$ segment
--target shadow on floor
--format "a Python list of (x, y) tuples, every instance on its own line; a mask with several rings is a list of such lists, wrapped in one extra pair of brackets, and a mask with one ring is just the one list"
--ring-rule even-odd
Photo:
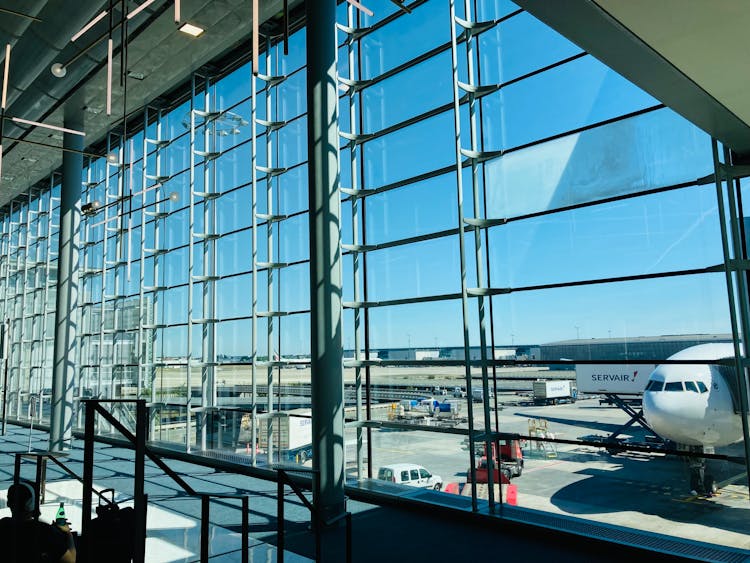
[[(406, 561), (412, 563), (444, 561), (458, 562), (516, 560), (529, 562), (550, 561), (557, 563), (580, 563), (586, 561), (612, 561), (639, 557), (650, 562), (677, 562), (685, 559), (565, 534), (542, 528), (534, 528), (508, 521), (478, 522), (473, 518), (448, 518), (438, 511), (432, 514), (410, 508), (392, 507), (377, 507), (352, 515), (352, 561), (358, 563), (380, 563)], [(309, 529), (286, 534), (285, 549), (311, 558), (315, 555), (314, 536)], [(345, 534), (343, 529), (327, 532), (328, 542), (337, 551), (344, 551)], [(274, 535), (262, 539), (269, 543), (276, 543)]]

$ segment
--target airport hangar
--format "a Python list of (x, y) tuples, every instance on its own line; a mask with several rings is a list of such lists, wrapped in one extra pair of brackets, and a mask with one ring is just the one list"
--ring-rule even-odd
[[(216, 391), (225, 368), (216, 358), (247, 351), (251, 386), (263, 379), (267, 395), (253, 394), (250, 416), (273, 421), (275, 376), (307, 356), (311, 372), (314, 467), (321, 477), (313, 501), (324, 521), (338, 520), (345, 510), (343, 467), (343, 369), (355, 370), (361, 390), (356, 420), (346, 422), (359, 438), (368, 432), (366, 385), (372, 371), (400, 367), (368, 358), (368, 349), (458, 344), (496, 343), (493, 330), (501, 328), (503, 295), (538, 295), (557, 289), (620, 287), (646, 280), (698, 279), (709, 286), (723, 280), (726, 297), (722, 319), (707, 328), (740, 342), (748, 316), (739, 210), (731, 196), (714, 203), (724, 244), (719, 263), (672, 265), (654, 272), (652, 263), (613, 273), (586, 261), (542, 272), (489, 251), (490, 240), (502, 249), (505, 225), (532, 225), (539, 218), (579, 214), (653, 199), (668, 209), (674, 192), (686, 206), (710, 185), (740, 196), (745, 158), (750, 147), (744, 77), (747, 61), (740, 43), (748, 18), (742, 4), (573, 2), (569, 3), (516, 3), (373, 2), (368, 5), (283, 2), (124, 1), (67, 3), (57, 0), (24, 0), (0, 5), (5, 48), (2, 105), (2, 295), (6, 357), (3, 410), (8, 421), (49, 429), (49, 451), (69, 450), (74, 431), (83, 431), (86, 400), (128, 401), (123, 388), (147, 402), (152, 425), (183, 425), (183, 457), (205, 451), (211, 440), (211, 414), (223, 409)], [(580, 333), (580, 314), (539, 308), (534, 321)], [(158, 387), (160, 379), (176, 359), (185, 377), (183, 391)], [(487, 418), (464, 431), (471, 444), (490, 439), (493, 429)], [(495, 265), (537, 275), (506, 284)], [(324, 533), (325, 560), (334, 560), (340, 536)], [(361, 480), (373, 473), (361, 450), (356, 456)], [(531, 341), (533, 336), (509, 331), (496, 342)], [(495, 365), (494, 355), (480, 359), (482, 380)], [(134, 418), (130, 408), (115, 402), (120, 419)], [(524, 188), (501, 192), (500, 178)], [(343, 363), (343, 348), (357, 350), (357, 358)], [(702, 143), (709, 137), (722, 145), (714, 153)], [(702, 327), (687, 322), (680, 326), (687, 335)], [(470, 513), (485, 510), (474, 494)], [(468, 386), (475, 366), (464, 362)], [(201, 393), (194, 398), (191, 384), (200, 381)], [(485, 304), (498, 308), (485, 319)], [(684, 315), (696, 303), (684, 299)], [(427, 369), (440, 361), (422, 359)]]

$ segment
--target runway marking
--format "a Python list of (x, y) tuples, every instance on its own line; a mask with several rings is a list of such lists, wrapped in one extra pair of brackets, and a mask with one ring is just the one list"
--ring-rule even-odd
[(527, 469), (525, 467), (523, 473), (525, 474), (544, 469), (546, 469), (552, 466), (564, 463), (567, 463), (563, 460), (558, 460), (545, 464), (545, 465)]

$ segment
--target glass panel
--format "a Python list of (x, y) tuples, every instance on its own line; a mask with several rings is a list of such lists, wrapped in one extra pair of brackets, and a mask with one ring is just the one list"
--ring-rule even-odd
[(677, 190), (510, 223), (490, 229), (488, 242), (492, 257), (490, 273), (494, 287), (520, 287), (569, 281), (606, 278), (709, 267), (723, 262), (714, 186), (700, 186)]
[[(453, 112), (447, 112), (368, 142), (364, 146), (364, 158), (367, 165), (364, 178), (365, 187), (375, 188), (409, 178), (450, 165), (455, 165), (456, 159), (455, 139), (442, 133), (454, 126)], [(422, 158), (423, 154), (429, 154), (431, 158)]]
[(220, 319), (233, 318), (245, 316), (250, 316), (252, 311), (252, 276), (248, 273), (247, 275), (237, 276), (226, 278), (215, 282), (216, 292), (219, 297), (217, 299), (217, 317)]
[(584, 57), (507, 87), (482, 99), (482, 107), (484, 118), (489, 125), (498, 124), (484, 129), (486, 148), (494, 150), (511, 148), (535, 141), (648, 107), (655, 106), (658, 102), (591, 57)]
[[(465, 475), (470, 464), (470, 456), (462, 437), (428, 432), (421, 430), (410, 430), (398, 432), (390, 432), (386, 429), (377, 429), (370, 432), (373, 461), (373, 476), (379, 479), (401, 487), (419, 487), (438, 490), (446, 488), (449, 483), (456, 484)], [(347, 463), (352, 464), (356, 462), (354, 446), (348, 446), (346, 450)], [(346, 440), (347, 444), (355, 444), (354, 432), (348, 431)], [(470, 506), (470, 498), (465, 498), (465, 505)], [(430, 476), (420, 479), (420, 473)], [(460, 496), (455, 499), (460, 503)]]
[(581, 49), (526, 12), (522, 12), (503, 22), (479, 36), (479, 49), (481, 60), (482, 84), (501, 84), (554, 63), (581, 52)]
[[(361, 44), (363, 59), (363, 79), (373, 78), (395, 67), (413, 59), (417, 56), (433, 48), (450, 41), (449, 14), (446, 0), (434, 0), (420, 6), (407, 17), (402, 16), (378, 30), (363, 37)], [(421, 41), (404, 41), (408, 37), (420, 37)]]
[(713, 168), (708, 148), (709, 140), (706, 135), (669, 110), (664, 109), (545, 143), (520, 151), (508, 154), (485, 164), (487, 186), (494, 186), (488, 193), (488, 216), (493, 217), (512, 217), (645, 190), (694, 180), (710, 173)]
[(395, 247), (367, 253), (368, 277), (368, 299), (378, 301), (455, 293), (460, 293), (460, 261), (458, 237), (453, 236)]
[[(508, 296), (493, 296), (493, 316), (495, 324), (495, 341), (505, 344), (511, 342), (560, 343), (575, 339), (575, 348), (564, 352), (562, 348), (550, 348), (541, 355), (543, 360), (556, 361), (561, 358), (584, 359), (609, 359), (609, 355), (599, 356), (603, 351), (597, 345), (600, 338), (620, 338), (624, 347), (638, 337), (681, 334), (726, 335), (731, 333), (724, 274), (704, 274), (645, 280), (513, 293)], [(665, 359), (671, 354), (657, 349), (647, 355), (641, 350), (639, 358), (652, 360)]]
[[(217, 275), (224, 276), (249, 271), (252, 267), (251, 263), (252, 259), (251, 251), (252, 245), (252, 231), (248, 229), (222, 237), (216, 241), (217, 257)], [(258, 244), (259, 260), (263, 260), (265, 244)], [(262, 240), (259, 236), (259, 241)]]
[[(364, 107), (364, 132), (376, 132), (437, 107), (452, 102), (451, 52), (446, 51), (422, 63), (403, 71), (397, 75), (375, 84), (365, 89), (362, 94), (362, 103)], [(408, 89), (403, 86), (409, 84)]]
[[(410, 354), (414, 354), (414, 347), (432, 347), (463, 342), (461, 323), (445, 322), (445, 319), (461, 319), (461, 300), (452, 300), (373, 308), (369, 311), (370, 321), (370, 345), (372, 350), (385, 353), (379, 357), (392, 357), (390, 349), (397, 349)], [(414, 359), (401, 356), (400, 359)]]
[(450, 173), (366, 198), (365, 203), (367, 210), (367, 243), (376, 244), (457, 228), (458, 223), (458, 214), (455, 204), (455, 173)]

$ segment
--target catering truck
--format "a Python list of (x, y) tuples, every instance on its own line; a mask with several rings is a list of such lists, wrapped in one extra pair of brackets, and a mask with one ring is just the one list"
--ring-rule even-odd
[(570, 402), (575, 402), (577, 395), (576, 387), (572, 386), (569, 380), (537, 380), (533, 382), (533, 402), (537, 405), (546, 405)]
[[(268, 440), (269, 420), (271, 423), (271, 437), (274, 454), (274, 458), (279, 457), (281, 461), (288, 462), (304, 463), (312, 458), (312, 420), (310, 414), (310, 409), (296, 409), (291, 411), (275, 413), (271, 415), (260, 415), (256, 420), (256, 452), (263, 454), (268, 453)], [(244, 447), (247, 452), (252, 446), (252, 416), (247, 412), (242, 417), (238, 439), (238, 451)]]

